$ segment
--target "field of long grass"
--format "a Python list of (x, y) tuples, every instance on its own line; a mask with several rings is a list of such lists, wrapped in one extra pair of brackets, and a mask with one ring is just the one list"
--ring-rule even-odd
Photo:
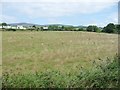
[[(115, 55), (117, 55), (118, 51), (118, 38), (117, 34), (96, 33), (92, 32), (70, 32), (63, 31), (65, 32), (53, 31), (36, 32), (22, 31), (13, 32), (11, 31), (4, 31), (6, 32), (2, 32), (2, 62), (3, 82), (4, 80), (3, 85), (5, 87), (98, 87), (108, 87), (115, 87), (117, 83), (109, 85), (105, 84), (106, 86), (102, 85), (98, 85), (98, 83), (96, 79), (95, 83), (91, 83), (95, 81), (94, 80), (88, 83), (84, 82), (85, 81), (89, 80), (92, 76), (96, 75), (96, 76), (92, 78), (94, 79), (98, 78), (98, 80), (102, 82), (103, 80), (99, 78), (101, 75), (101, 78), (105, 78), (104, 75), (108, 75), (109, 74), (104, 74), (104, 70), (102, 69), (99, 70), (99, 66), (103, 66), (105, 67), (110, 62), (113, 60)], [(98, 69), (94, 67), (98, 65)], [(117, 75), (117, 70), (114, 76)], [(82, 74), (79, 73), (82, 71)], [(93, 73), (88, 73), (88, 72), (92, 72)], [(98, 73), (97, 76), (95, 73)], [(84, 76), (79, 76), (79, 75), (83, 75)], [(87, 74), (85, 74), (86, 72), (87, 70)], [(104, 83), (107, 82), (106, 80)], [(103, 72), (100, 71), (103, 70)], [(79, 78), (76, 77), (78, 76)]]
[(0, 90), (2, 86), (2, 32), (0, 30)]

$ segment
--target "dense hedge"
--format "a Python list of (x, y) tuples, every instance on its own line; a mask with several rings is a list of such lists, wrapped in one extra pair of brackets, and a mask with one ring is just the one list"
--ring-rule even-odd
[(12, 75), (12, 73), (7, 73), (7, 72), (3, 74), (3, 84), (2, 82), (3, 88), (11, 88), (16, 87), (20, 88), (21, 87), (28, 88), (32, 87), (32, 88), (36, 87), (47, 88), (53, 87), (58, 88), (74, 88), (72, 87), (85, 88), (117, 88), (118, 86), (118, 81), (119, 77), (118, 70), (120, 70), (120, 68), (118, 68), (118, 58), (115, 58), (111, 63), (109, 59), (108, 58), (108, 63), (101, 65), (94, 64), (93, 69), (89, 70), (91, 71), (84, 69), (79, 71), (78, 73), (74, 74), (70, 73), (66, 74), (64, 74), (58, 71), (52, 70), (54, 71), (38, 72), (37, 72), (33, 74), (16, 74)]

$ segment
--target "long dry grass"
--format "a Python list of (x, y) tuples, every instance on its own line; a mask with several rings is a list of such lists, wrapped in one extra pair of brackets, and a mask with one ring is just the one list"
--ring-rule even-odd
[(2, 74), (2, 31), (0, 31), (0, 78)]
[(10, 31), (12, 32), (3, 32), (2, 43), (3, 47), (3, 73), (6, 72), (19, 73), (17, 72), (26, 73), (39, 71), (52, 70), (52, 69), (67, 73), (68, 72), (77, 72), (77, 67), (80, 67), (89, 69), (93, 66), (92, 65), (93, 60), (99, 61), (100, 59), (105, 60), (107, 57), (112, 58), (118, 51), (118, 36), (115, 34), (96, 33), (88, 32), (60, 32), (54, 31), (34, 32), (26, 32), (28, 31), (23, 32), (17, 31), (18, 32), (14, 32)]
[(0, 31), (0, 90), (2, 86), (2, 31)]

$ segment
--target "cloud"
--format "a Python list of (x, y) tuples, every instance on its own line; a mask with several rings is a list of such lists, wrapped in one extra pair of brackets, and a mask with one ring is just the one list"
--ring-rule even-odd
[(104, 27), (105, 26), (110, 23), (118, 24), (118, 13), (114, 12), (115, 13), (112, 13), (104, 20), (105, 21), (100, 23), (96, 22), (96, 25)]
[(111, 18), (113, 23), (118, 23), (118, 13), (113, 13), (115, 14), (112, 14), (110, 18)]
[[(114, 5), (117, 5), (117, 2), (120, 0), (23, 0), (25, 1), (17, 0), (2, 0), (3, 4), (3, 10), (7, 9), (5, 7), (7, 6), (9, 10), (9, 11), (13, 10), (16, 12), (12, 12), (20, 15), (27, 17), (26, 16), (31, 20), (34, 19), (42, 18), (42, 19), (46, 18), (49, 23), (61, 22), (63, 21), (57, 18), (62, 17), (66, 17), (74, 15), (80, 15), (91, 14), (99, 12), (108, 8)], [(14, 16), (7, 15), (3, 13), (2, 16), (2, 20), (9, 22), (17, 22), (18, 17), (16, 16), (12, 17)], [(111, 21), (114, 22), (117, 20), (115, 14), (113, 16), (113, 14), (106, 18), (106, 19), (104, 23), (105, 24)], [(91, 23), (98, 25), (101, 23), (97, 23), (97, 21), (95, 21)], [(101, 25), (103, 25), (102, 22)]]
[(118, 18), (118, 22), (120, 25), (120, 13), (119, 11)]
[(2, 3), (0, 3), (0, 16), (2, 13)]
[(1, 22), (14, 23), (19, 21), (15, 18), (16, 17), (5, 15), (0, 15), (0, 22)]
[[(58, 0), (49, 0), (49, 3), (48, 0), (42, 1), (44, 0), (40, 0), (41, 3), (33, 2), (27, 3), (19, 2), (21, 3), (16, 2), (18, 3), (14, 2), (15, 3), (9, 3), (9, 7), (11, 8), (11, 7), (17, 11), (18, 12), (24, 14), (22, 15), (26, 15), (30, 18), (41, 18), (39, 17), (46, 18), (60, 17), (65, 16), (71, 16), (77, 14), (87, 14), (99, 12), (110, 7), (111, 6), (116, 4), (116, 2), (112, 2), (112, 1), (114, 0), (110, 0), (111, 2), (101, 2), (99, 1), (101, 0), (97, 0), (100, 2), (88, 2), (90, 3), (86, 2), (85, 2), (86, 0), (84, 2), (78, 2), (79, 0), (76, 2), (72, 1), (74, 0), (69, 0), (67, 3), (66, 1), (62, 2), (63, 0), (60, 1), (60, 0), (56, 1)], [(3, 9), (5, 7), (4, 5)], [(29, 0), (32, 1), (34, 0)], [(57, 2), (59, 1), (59, 3)]]
[(109, 18), (106, 18), (105, 22), (106, 24), (111, 23), (118, 24), (118, 13), (114, 12), (115, 13), (111, 13), (108, 17)]
[[(21, 2), (58, 2), (58, 3), (63, 2), (69, 2), (67, 3), (72, 2), (118, 2), (120, 0), (25, 0)], [(3, 2), (20, 2), (22, 1), (20, 0), (0, 0)]]

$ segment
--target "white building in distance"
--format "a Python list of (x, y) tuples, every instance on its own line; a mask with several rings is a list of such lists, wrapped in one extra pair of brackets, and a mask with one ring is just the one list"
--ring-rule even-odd
[(43, 30), (47, 30), (48, 28), (48, 26), (43, 26)]
[(21, 25), (17, 25), (17, 29), (27, 29), (25, 27)]
[(4, 27), (0, 26), (1, 30), (2, 28), (7, 29), (28, 29), (26, 28), (25, 27), (21, 25), (13, 26), (8, 25), (6, 26), (2, 26)]

